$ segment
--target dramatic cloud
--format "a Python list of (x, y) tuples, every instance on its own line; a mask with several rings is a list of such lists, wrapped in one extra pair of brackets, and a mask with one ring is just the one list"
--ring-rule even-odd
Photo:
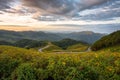
[(0, 0), (0, 10), (8, 9), (12, 8), (9, 6), (12, 4), (10, 3), (15, 1), (13, 0)]
[(85, 20), (100, 20), (98, 21), (103, 20), (110, 20), (114, 19), (118, 17), (120, 17), (120, 1), (118, 0), (111, 0), (107, 3), (104, 3), (104, 4), (97, 7), (89, 10), (85, 10), (79, 13), (79, 14), (81, 14), (77, 16), (78, 19), (80, 15), (80, 18), (80, 19)]
[(82, 10), (87, 9), (93, 6), (101, 4), (109, 0), (22, 0), (23, 5), (29, 7), (36, 9), (41, 12), (44, 13), (50, 13), (60, 15), (69, 16), (73, 16), (77, 14), (77, 12), (81, 11)]
[[(119, 25), (116, 26), (118, 27), (111, 27), (117, 25), (111, 25), (114, 24), (120, 24), (120, 0), (0, 0), (0, 25), (20, 25), (24, 26), (28, 26), (32, 27), (32, 29), (46, 30), (50, 30), (55, 31), (61, 29), (61, 31), (66, 30), (76, 31), (85, 30), (90, 30), (94, 29), (94, 31), (98, 31), (99, 30), (102, 32), (104, 30), (106, 31), (108, 28), (109, 32), (111, 32), (120, 29)], [(1, 26), (0, 27), (0, 29), (4, 29), (6, 28), (3, 27), (1, 28)], [(7, 28), (11, 29), (12, 28), (7, 27), (6, 29), (9, 29)], [(23, 28), (22, 31), (23, 29), (27, 30), (28, 29)], [(50, 25), (52, 24), (57, 24), (55, 25)], [(95, 26), (92, 28), (90, 27)], [(15, 26), (14, 31), (16, 28)], [(100, 30), (101, 28), (103, 30)], [(85, 25), (87, 26), (82, 26)], [(100, 28), (99, 26), (100, 24)], [(112, 28), (109, 28), (110, 27)]]
[[(53, 21), (64, 20), (66, 16), (68, 19), (72, 18), (72, 20), (111, 20), (116, 17), (120, 17), (120, 1), (118, 0), (0, 0), (0, 11), (7, 12), (5, 13), (10, 13), (22, 15), (27, 15), (32, 14), (32, 18), (41, 21)], [(13, 5), (13, 3), (17, 5), (17, 9), (16, 7), (12, 7)], [(0, 12), (1, 14), (3, 13), (1, 12)], [(113, 13), (114, 12), (116, 13)]]

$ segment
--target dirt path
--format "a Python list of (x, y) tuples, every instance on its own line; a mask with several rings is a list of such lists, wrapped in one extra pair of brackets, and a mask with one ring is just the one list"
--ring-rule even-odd
[(48, 42), (48, 45), (44, 46), (46, 47), (41, 48), (37, 51), (42, 52), (44, 51), (42, 50), (49, 48), (51, 46), (51, 42)]
[(44, 47), (39, 49), (38, 51), (41, 52), (43, 52), (43, 50), (49, 48), (51, 46), (49, 45), (48, 45)]

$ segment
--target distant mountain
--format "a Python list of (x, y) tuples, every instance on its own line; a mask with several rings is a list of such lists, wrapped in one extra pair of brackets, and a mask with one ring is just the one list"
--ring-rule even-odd
[(105, 48), (115, 46), (120, 45), (120, 30), (115, 32), (114, 32), (108, 35), (103, 37), (99, 40), (94, 43), (91, 48), (94, 52), (95, 51)]
[(56, 41), (61, 40), (65, 38), (68, 38), (81, 41), (86, 42), (90, 44), (94, 43), (95, 41), (99, 39), (103, 36), (104, 36), (104, 34), (96, 33), (89, 31), (78, 32), (70, 33), (48, 33), (40, 31), (26, 31), (18, 32), (12, 31), (0, 30), (0, 40), (13, 42), (23, 39), (39, 40), (41, 40)]
[(55, 34), (51, 33), (47, 33), (39, 31), (40, 32), (34, 31), (28, 31), (18, 32), (12, 31), (0, 30), (0, 40), (5, 40), (14, 42), (22, 39), (26, 39), (37, 40), (47, 40), (54, 41), (62, 39), (61, 38), (61, 37)]
[(82, 32), (76, 32), (65, 34), (60, 34), (59, 36), (63, 37), (64, 35), (64, 38), (70, 38), (76, 40), (83, 41), (88, 43), (91, 44), (98, 40), (106, 34), (95, 33), (91, 31), (84, 31)]

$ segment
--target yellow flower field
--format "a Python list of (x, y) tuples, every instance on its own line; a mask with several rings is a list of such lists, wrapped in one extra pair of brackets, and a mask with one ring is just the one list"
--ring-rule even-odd
[(69, 54), (67, 53), (63, 54), (49, 53), (41, 53), (34, 51), (20, 48), (7, 46), (0, 46), (0, 80), (120, 80), (120, 52), (118, 51), (113, 52), (109, 50), (103, 50), (96, 52), (77, 53), (73, 53)]

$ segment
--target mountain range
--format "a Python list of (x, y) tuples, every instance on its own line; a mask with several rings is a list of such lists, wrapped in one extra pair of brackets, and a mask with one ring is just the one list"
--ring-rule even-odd
[(39, 40), (44, 40), (53, 41), (57, 41), (61, 40), (65, 38), (68, 38), (76, 40), (83, 41), (90, 44), (94, 43), (96, 41), (105, 35), (106, 34), (95, 33), (91, 31), (84, 31), (80, 32), (66, 33), (52, 33), (48, 32), (36, 31), (24, 31), (18, 32), (14, 31), (0, 30), (0, 40), (5, 41), (3, 40), (13, 42), (23, 39)]

